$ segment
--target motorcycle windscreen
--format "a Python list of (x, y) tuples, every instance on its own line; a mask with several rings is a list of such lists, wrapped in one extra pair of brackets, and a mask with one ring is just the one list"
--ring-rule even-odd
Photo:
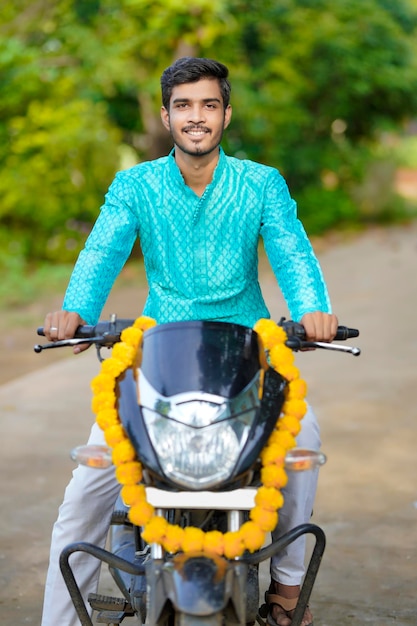
[(239, 394), (252, 380), (260, 368), (258, 337), (252, 329), (239, 325), (222, 322), (204, 321), (185, 321), (165, 324), (153, 327), (144, 334), (141, 370), (152, 387), (163, 396), (167, 397), (190, 391), (200, 391), (228, 398), (232, 398)]

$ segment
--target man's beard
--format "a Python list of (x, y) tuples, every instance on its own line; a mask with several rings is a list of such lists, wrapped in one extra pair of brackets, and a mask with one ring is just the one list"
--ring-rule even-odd
[[(181, 141), (182, 137), (181, 133), (177, 133), (173, 131), (170, 125), (170, 133), (173, 141), (176, 146), (185, 154), (190, 156), (203, 157), (209, 154), (218, 148), (221, 142), (223, 135), (223, 128), (218, 137), (218, 139), (214, 138), (214, 142), (205, 148), (206, 149), (202, 148), (199, 142), (195, 144), (192, 149), (188, 147)], [(210, 131), (204, 127), (194, 126), (186, 126), (182, 132), (193, 129), (196, 130), (200, 128), (204, 130), (210, 135)]]

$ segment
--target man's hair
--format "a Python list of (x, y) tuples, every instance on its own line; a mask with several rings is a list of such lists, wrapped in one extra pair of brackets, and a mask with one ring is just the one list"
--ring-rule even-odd
[(229, 73), (228, 68), (223, 64), (217, 61), (208, 58), (182, 57), (174, 62), (171, 66), (165, 69), (161, 77), (162, 104), (168, 110), (173, 88), (178, 85), (188, 83), (196, 82), (202, 79), (217, 79), (219, 83), (225, 110), (229, 104), (230, 98), (231, 86), (227, 78)]

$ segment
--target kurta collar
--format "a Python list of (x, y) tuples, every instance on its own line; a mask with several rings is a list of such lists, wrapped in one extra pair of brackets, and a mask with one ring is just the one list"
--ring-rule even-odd
[[(186, 186), (183, 177), (179, 168), (175, 160), (175, 148), (173, 148), (168, 156), (168, 161), (170, 170), (170, 174), (175, 182), (182, 186)], [(218, 183), (220, 180), (226, 165), (226, 156), (221, 146), (219, 149), (219, 159), (213, 174), (212, 182), (207, 186), (209, 187)]]

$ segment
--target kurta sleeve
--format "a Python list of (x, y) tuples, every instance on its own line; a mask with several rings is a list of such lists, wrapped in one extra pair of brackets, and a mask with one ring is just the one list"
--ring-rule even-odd
[(291, 197), (286, 182), (277, 170), (272, 169), (265, 189), (262, 219), (261, 232), (268, 258), (289, 309), (292, 319), (299, 321), (305, 313), (316, 311), (331, 312), (331, 306), (327, 289), (320, 266), (303, 226), (297, 216), (297, 209), (295, 201)]
[(99, 216), (74, 267), (63, 302), (63, 309), (77, 312), (88, 324), (96, 324), (113, 285), (130, 254), (134, 243), (138, 235), (138, 218), (136, 212), (132, 210), (131, 192), (124, 176), (119, 173), (111, 185), (107, 194)]

